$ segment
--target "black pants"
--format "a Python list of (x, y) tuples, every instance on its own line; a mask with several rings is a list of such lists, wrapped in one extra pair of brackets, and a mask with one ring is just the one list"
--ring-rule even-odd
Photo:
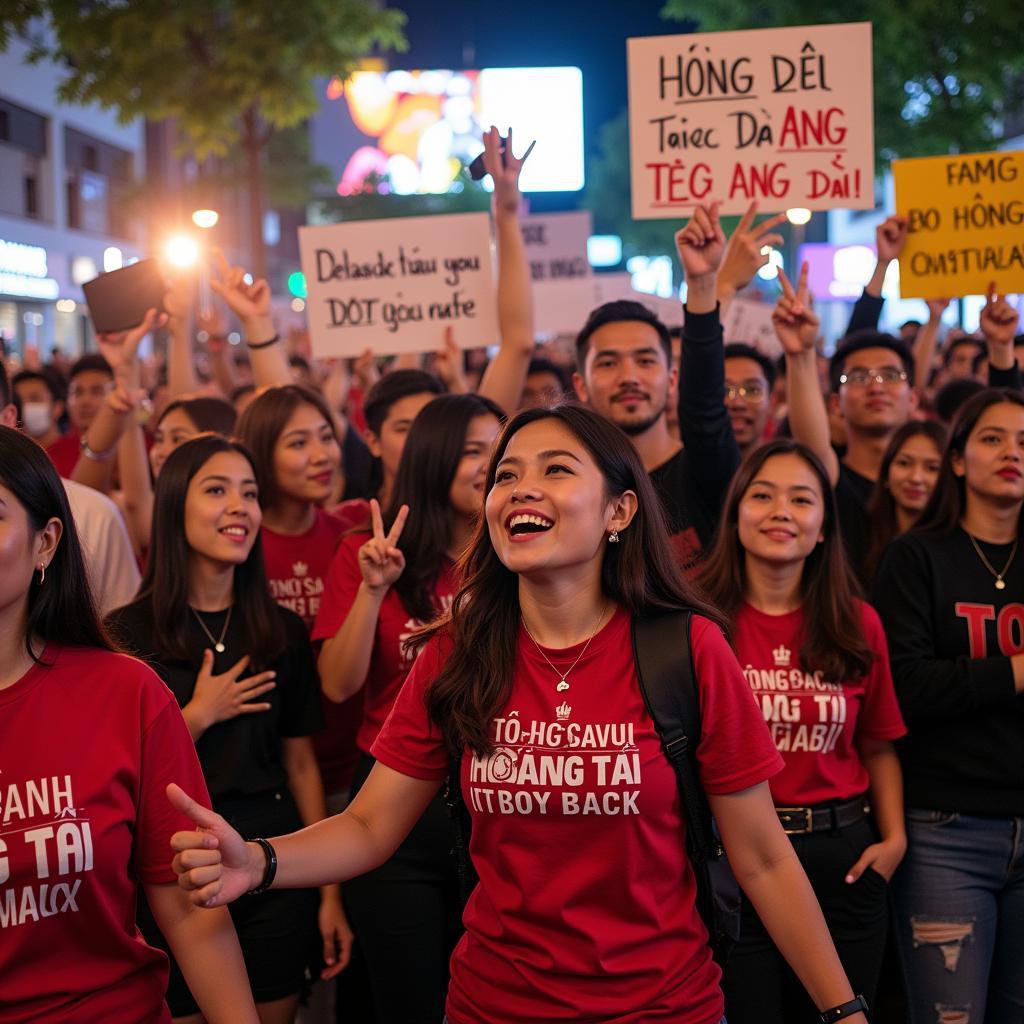
[[(461, 910), (456, 862), (453, 854), (452, 826), (446, 805), (439, 794), (388, 863), (346, 883), (342, 891), (357, 943), (362, 945), (369, 972), (377, 1024), (436, 1024), (443, 1016), (449, 976), (449, 958), (461, 931)], [(375, 761), (364, 755), (353, 781), (353, 795), (362, 787)]]
[[(791, 836), (793, 845), (819, 901), (834, 944), (855, 993), (862, 994), (873, 1005), (884, 954), (887, 928), (887, 882), (869, 867), (855, 884), (847, 884), (844, 877), (866, 847), (877, 840), (867, 818), (839, 831)], [(722, 984), (726, 1000), (726, 1014), (731, 1024), (810, 1024), (820, 1018), (804, 989), (772, 942), (753, 908), (744, 900), (741, 937), (725, 968)]]

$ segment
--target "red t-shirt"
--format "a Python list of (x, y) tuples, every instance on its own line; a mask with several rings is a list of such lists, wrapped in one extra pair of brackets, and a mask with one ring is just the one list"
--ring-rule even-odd
[(344, 530), (357, 529), (355, 528), (366, 529), (371, 519), (371, 510), (368, 500), (361, 498), (355, 498), (341, 502), (329, 510), (329, 514), (339, 522)]
[[(404, 640), (424, 624), (409, 615), (396, 591), (391, 588), (384, 598), (380, 608), (368, 672), (361, 692), (363, 696), (363, 720), (356, 739), (359, 749), (368, 753), (386, 719), (412, 665), (415, 656), (403, 650)], [(358, 563), (358, 550), (371, 537), (371, 533), (354, 533), (342, 539), (328, 574), (323, 600), (312, 634), (314, 641), (333, 638), (343, 623), (356, 598), (362, 579)], [(447, 562), (433, 590), (436, 607), (441, 610), (449, 609), (456, 588), (452, 563)]]
[(192, 740), (172, 694), (149, 667), (132, 658), (103, 651), (49, 644), (43, 657), (49, 665), (35, 665), (0, 696), (0, 1022), (46, 1020), (48, 1024), (95, 1021), (170, 1022), (164, 999), (168, 974), (166, 956), (146, 944), (135, 926), (136, 884), (175, 883), (169, 840), (173, 833), (193, 826), (168, 803), (164, 787), (173, 780), (208, 807), (209, 799)]
[[(331, 515), (317, 508), (316, 520), (312, 528), (303, 535), (284, 535), (264, 526), (261, 531), (265, 566), (272, 595), (276, 602), (292, 610), (301, 617), (308, 630), (312, 630), (320, 605), (326, 575), (345, 526)], [(350, 785), (358, 760), (356, 741), (362, 714), (362, 701), (356, 698), (338, 704), (322, 696), (321, 701), (325, 725), (312, 739), (326, 794), (343, 792)]]
[(72, 430), (61, 436), (45, 449), (61, 477), (70, 479), (81, 454), (80, 436)]
[[(480, 880), (463, 913), (466, 931), (453, 954), (446, 1012), (453, 1024), (520, 1024), (562, 1021), (626, 1024), (717, 1024), (723, 1013), (719, 968), (711, 958), (706, 931), (695, 905), (696, 883), (685, 849), (685, 832), (676, 779), (642, 700), (633, 660), (628, 613), (620, 610), (597, 636), (568, 677), (569, 691), (556, 693), (557, 676), (521, 628), (511, 697), (493, 721), (494, 752), (482, 761), (467, 755), (462, 764), (462, 789), (473, 820), (470, 849)], [(702, 783), (709, 794), (734, 793), (764, 781), (782, 766), (722, 633), (706, 619), (693, 619), (692, 646), (702, 712), (702, 736), (697, 753)], [(419, 658), (372, 751), (381, 762), (410, 777), (437, 780), (447, 775), (449, 759), (439, 733), (427, 716), (424, 694), (440, 668), (439, 644), (432, 642)], [(559, 668), (569, 667), (582, 650), (581, 646), (545, 653)]]
[(799, 652), (802, 646), (803, 614), (801, 609), (784, 615), (768, 615), (744, 603), (737, 614), (733, 638), (740, 663), (786, 767), (770, 782), (776, 806), (808, 806), (828, 801), (851, 799), (867, 792), (869, 779), (854, 742), (860, 737), (893, 741), (906, 733), (891, 679), (887, 644), (878, 615), (871, 606), (860, 601), (864, 639), (875, 656), (867, 675), (856, 681), (831, 682), (822, 678), (822, 672), (807, 673), (800, 667)]

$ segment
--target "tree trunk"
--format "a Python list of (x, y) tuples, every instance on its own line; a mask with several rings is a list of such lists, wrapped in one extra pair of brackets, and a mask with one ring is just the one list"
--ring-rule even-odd
[(262, 159), (266, 138), (260, 127), (260, 120), (256, 107), (250, 107), (243, 116), (244, 129), (241, 143), (246, 153), (249, 233), (250, 250), (246, 260), (255, 279), (266, 277), (266, 255), (263, 234), (263, 182)]

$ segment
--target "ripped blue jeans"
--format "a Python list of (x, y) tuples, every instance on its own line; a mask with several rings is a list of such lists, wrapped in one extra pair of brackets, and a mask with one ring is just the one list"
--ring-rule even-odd
[(908, 852), (893, 880), (895, 931), (906, 984), (910, 1024), (1014, 1024), (1024, 1019), (1024, 817), (979, 817), (936, 811), (907, 809)]

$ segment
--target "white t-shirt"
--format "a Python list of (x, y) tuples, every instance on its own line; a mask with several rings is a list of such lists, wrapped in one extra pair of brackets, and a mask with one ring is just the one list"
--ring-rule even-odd
[(62, 479), (82, 546), (90, 582), (100, 616), (104, 617), (115, 609), (131, 603), (139, 588), (141, 577), (126, 527), (119, 509), (111, 499), (94, 489), (68, 479)]

